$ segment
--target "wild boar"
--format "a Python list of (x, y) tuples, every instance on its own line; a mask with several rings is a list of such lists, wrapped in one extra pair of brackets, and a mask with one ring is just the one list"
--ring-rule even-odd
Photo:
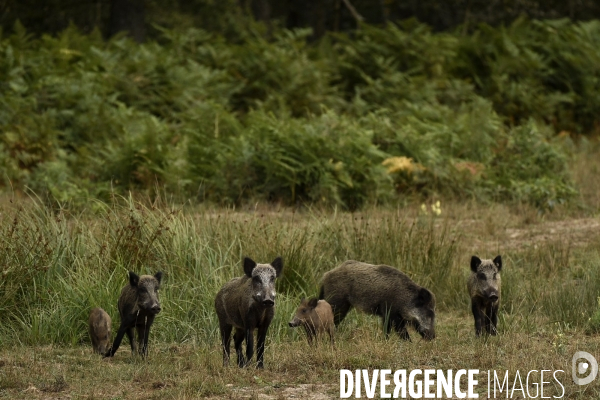
[[(254, 330), (258, 328), (257, 343), (257, 368), (264, 368), (264, 348), (267, 331), (275, 312), (275, 279), (281, 275), (283, 267), (282, 257), (278, 257), (270, 264), (258, 264), (246, 256), (243, 261), (243, 267), (245, 274), (241, 277), (235, 278), (225, 284), (217, 294), (215, 300), (215, 307), (218, 318), (223, 352), (223, 365), (228, 366), (230, 354), (230, 338), (233, 327), (235, 327), (234, 342), (238, 360), (238, 366), (243, 367), (249, 364), (254, 354)], [(246, 339), (246, 358), (244, 358), (242, 347), (243, 340)]]
[(302, 325), (307, 333), (308, 344), (313, 345), (313, 338), (316, 340), (321, 336), (326, 333), (328, 334), (332, 345), (334, 344), (334, 331), (335, 329), (332, 309), (330, 305), (327, 301), (314, 298), (309, 300), (302, 297), (301, 303), (297, 310), (293, 319), (289, 322), (289, 326), (293, 328)]
[[(130, 271), (129, 274), (129, 284), (122, 289), (118, 302), (118, 307), (121, 321), (120, 326), (112, 346), (105, 354), (105, 357), (113, 357), (120, 345), (124, 335), (126, 334), (130, 342), (132, 352), (135, 353), (137, 349), (140, 355), (146, 358), (148, 351), (148, 340), (150, 328), (156, 316), (161, 310), (158, 293), (163, 273), (159, 271), (154, 276), (148, 275), (138, 275)], [(134, 338), (134, 327), (137, 331), (138, 346), (137, 347)]]
[(500, 254), (492, 260), (486, 259), (482, 260), (476, 256), (472, 256), (470, 265), (471, 271), (467, 284), (468, 291), (470, 295), (472, 312), (474, 317), (476, 335), (480, 336), (483, 325), (487, 334), (497, 335), (497, 322), (501, 291), (501, 278), (500, 274), (502, 267), (502, 260)]
[(89, 328), (89, 332), (93, 348), (95, 353), (102, 354), (106, 353), (110, 346), (111, 326), (111, 317), (101, 308), (95, 308), (91, 310), (88, 322)]
[(418, 285), (402, 272), (390, 266), (384, 265), (374, 265), (352, 260), (348, 260), (324, 275), (322, 282), (319, 298), (325, 299), (331, 304), (334, 314), (334, 322), (336, 326), (343, 320), (349, 311), (353, 307), (367, 313), (380, 316), (384, 323), (384, 328), (387, 336), (393, 327), (400, 337), (406, 340), (411, 340), (406, 325), (412, 325), (424, 339), (430, 340), (435, 338), (435, 296), (429, 290)]

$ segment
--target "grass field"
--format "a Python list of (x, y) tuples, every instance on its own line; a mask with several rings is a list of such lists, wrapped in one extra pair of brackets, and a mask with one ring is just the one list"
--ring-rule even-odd
[[(588, 155), (574, 160), (573, 169), (582, 188), (580, 205), (557, 209), (546, 215), (529, 206), (441, 201), (441, 215), (430, 212), (434, 200), (410, 202), (396, 208), (367, 209), (354, 214), (330, 210), (300, 209), (296, 211), (258, 204), (241, 210), (180, 206), (116, 198), (112, 204), (91, 203), (85, 211), (54, 210), (37, 201), (5, 197), (0, 206), (0, 398), (327, 398), (339, 397), (339, 369), (471, 369), (509, 371), (511, 383), (517, 370), (564, 369), (565, 399), (600, 398), (600, 379), (586, 386), (574, 386), (571, 377), (571, 358), (576, 350), (585, 350), (600, 359), (600, 220), (596, 215), (599, 203), (596, 156)], [(379, 319), (352, 311), (336, 332), (336, 346), (309, 348), (303, 333), (286, 326), (302, 296), (316, 295), (322, 274), (348, 258), (396, 266), (437, 295), (437, 339), (427, 343), (411, 330), (412, 342), (402, 342), (396, 335), (385, 340)], [(224, 282), (242, 274), (241, 259), (244, 254), (264, 263), (281, 254), (284, 260), (284, 274), (278, 283), (277, 312), (266, 339), (265, 370), (223, 368), (213, 298)], [(142, 273), (165, 271), (161, 293), (162, 309), (151, 331), (149, 356), (146, 361), (131, 355), (126, 342), (110, 362), (92, 353), (85, 323), (90, 309), (99, 305), (113, 317), (113, 332), (118, 328), (117, 297), (127, 278), (127, 269)], [(466, 285), (470, 258), (473, 253), (487, 259), (501, 253), (504, 262), (499, 337), (475, 338)], [(560, 395), (561, 388), (546, 384), (546, 395)]]

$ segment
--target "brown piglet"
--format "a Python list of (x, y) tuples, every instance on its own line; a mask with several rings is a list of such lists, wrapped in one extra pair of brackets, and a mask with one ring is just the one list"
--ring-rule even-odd
[(103, 354), (110, 348), (111, 324), (111, 317), (101, 308), (95, 308), (91, 310), (88, 323), (89, 325), (89, 332), (94, 352), (99, 354)]
[(326, 333), (328, 334), (332, 345), (334, 344), (334, 332), (335, 328), (332, 308), (328, 302), (324, 300), (319, 300), (316, 298), (310, 299), (302, 298), (301, 303), (298, 308), (293, 319), (289, 322), (289, 326), (293, 328), (302, 325), (307, 333), (308, 344), (313, 345), (313, 338), (316, 340), (321, 336)]

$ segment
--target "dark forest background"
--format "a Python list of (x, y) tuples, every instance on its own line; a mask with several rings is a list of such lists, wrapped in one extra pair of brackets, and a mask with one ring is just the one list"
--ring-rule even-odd
[(210, 31), (225, 33), (236, 24), (243, 24), (243, 19), (249, 16), (270, 26), (276, 25), (290, 29), (309, 27), (313, 29), (313, 38), (320, 38), (328, 31), (346, 31), (354, 29), (359, 21), (379, 25), (410, 18), (414, 18), (430, 26), (436, 31), (448, 30), (461, 25), (465, 30), (482, 22), (491, 25), (508, 24), (522, 15), (532, 19), (546, 19), (567, 18), (578, 21), (600, 18), (600, 2), (593, 0), (286, 0), (54, 0), (0, 0), (0, 24), (5, 31), (12, 29), (15, 21), (19, 19), (29, 32), (55, 34), (65, 29), (70, 23), (74, 23), (82, 32), (89, 33), (97, 27), (107, 38), (122, 30), (128, 31), (138, 42), (157, 35), (153, 24), (167, 28), (182, 27), (195, 27)]

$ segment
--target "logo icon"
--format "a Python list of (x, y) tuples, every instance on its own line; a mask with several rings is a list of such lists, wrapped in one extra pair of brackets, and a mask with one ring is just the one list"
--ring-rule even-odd
[[(595, 358), (589, 353), (583, 351), (579, 351), (574, 354), (572, 361), (572, 377), (575, 384), (580, 385), (586, 385), (592, 382), (596, 377), (598, 373), (598, 364)], [(580, 379), (579, 375), (585, 374), (586, 372), (590, 373), (586, 376)]]

